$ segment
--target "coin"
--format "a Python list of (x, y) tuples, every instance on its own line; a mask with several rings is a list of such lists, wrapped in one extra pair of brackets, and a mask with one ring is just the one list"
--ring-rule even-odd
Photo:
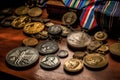
[(87, 46), (87, 50), (92, 51), (94, 51), (102, 45), (102, 43), (96, 40), (92, 40), (90, 44)]
[(108, 36), (107, 33), (106, 33), (102, 31), (99, 31), (94, 34), (94, 38), (99, 41), (103, 41), (107, 39)]
[(106, 53), (109, 49), (110, 48), (106, 45), (103, 45), (97, 49), (96, 52), (103, 54), (107, 54)]
[(36, 46), (36, 48), (39, 52), (39, 53), (44, 55), (47, 54), (51, 54), (56, 52), (59, 48), (58, 43), (55, 41), (44, 41), (40, 43)]
[(48, 37), (48, 32), (44, 30), (34, 35), (33, 36), (38, 39), (47, 39)]
[(65, 37), (72, 31), (70, 29), (65, 26), (61, 26), (62, 30), (62, 34), (60, 34), (64, 37)]
[(34, 7), (30, 9), (29, 8), (28, 14), (29, 16), (34, 17), (40, 16), (42, 13), (42, 9), (38, 7)]
[(28, 34), (34, 34), (38, 33), (44, 29), (44, 24), (39, 22), (30, 22), (32, 23), (28, 23), (24, 26), (23, 31)]
[(29, 38), (26, 38), (23, 40), (23, 44), (26, 46), (34, 46), (38, 44), (38, 40), (35, 38), (27, 37)]
[(24, 27), (26, 23), (31, 22), (31, 21), (30, 17), (26, 16), (20, 16), (16, 18), (12, 21), (12, 24), (11, 22), (12, 27), (17, 28), (23, 28)]
[(15, 9), (15, 13), (18, 15), (24, 15), (28, 13), (29, 8), (25, 6), (21, 6)]
[(74, 53), (73, 58), (82, 59), (83, 59), (83, 58), (87, 53), (86, 52), (78, 51)]
[(120, 43), (116, 42), (118, 43), (114, 43), (109, 46), (109, 49), (111, 53), (112, 54), (116, 56), (120, 57)]
[(63, 24), (70, 25), (74, 24), (77, 20), (77, 16), (76, 13), (72, 12), (68, 12), (64, 14), (62, 18), (62, 20)]
[(39, 57), (39, 53), (35, 48), (27, 47), (17, 47), (19, 48), (15, 48), (8, 52), (8, 54), (6, 56), (6, 62), (11, 66), (20, 68), (27, 67), (33, 64), (37, 61)]
[(58, 57), (63, 58), (67, 57), (68, 55), (68, 51), (66, 50), (60, 50), (57, 55)]
[(65, 62), (63, 67), (64, 67), (65, 70), (69, 72), (78, 72), (82, 70), (83, 68), (83, 64), (82, 60), (76, 59), (72, 58), (74, 59), (71, 59)]
[(108, 62), (107, 58), (103, 55), (98, 53), (93, 53), (91, 54), (87, 54), (83, 59), (84, 64), (88, 67), (91, 68), (96, 69), (105, 67), (108, 63)]
[(54, 55), (47, 55), (43, 57), (40, 62), (40, 66), (45, 69), (54, 69), (58, 67), (61, 63), (60, 59), (56, 56)]
[(80, 31), (73, 31), (75, 32), (70, 32), (72, 33), (68, 34), (67, 38), (67, 42), (69, 46), (80, 49), (86, 47), (90, 44), (91, 40), (91, 38), (87, 33)]
[(58, 24), (54, 25), (48, 28), (48, 33), (52, 34), (53, 35), (57, 35), (61, 33), (62, 31), (61, 27), (59, 26), (61, 25), (56, 25)]

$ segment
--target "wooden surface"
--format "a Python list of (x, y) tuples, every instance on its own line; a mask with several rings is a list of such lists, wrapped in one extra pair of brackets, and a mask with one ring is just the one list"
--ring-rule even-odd
[[(67, 46), (66, 40), (64, 37), (60, 42), (59, 40), (59, 45), (60, 49), (58, 50), (64, 49), (69, 51), (69, 56), (67, 58), (61, 59), (61, 64), (57, 69), (49, 71), (42, 69), (41, 68), (39, 64), (40, 58), (41, 60), (41, 56), (39, 57), (39, 61), (38, 60), (37, 64), (32, 67), (25, 70), (15, 70), (8, 67), (5, 62), (5, 58), (7, 53), (12, 49), (17, 48), (15, 47), (20, 47), (22, 44), (22, 40), (28, 36), (26, 36), (24, 35), (22, 30), (21, 29), (19, 30), (14, 29), (11, 27), (8, 28), (0, 27), (0, 71), (6, 73), (22, 78), (26, 80), (120, 80), (120, 62), (118, 62), (114, 60), (110, 57), (109, 53), (106, 55), (108, 59), (109, 63), (107, 67), (101, 70), (94, 71), (89, 69), (85, 67), (83, 69), (80, 73), (73, 75), (67, 74), (63, 69), (63, 65), (65, 61), (71, 58), (74, 53), (70, 50), (69, 50)], [(111, 44), (113, 43), (113, 40), (109, 39), (108, 38), (108, 43)], [(44, 12), (43, 15), (46, 19), (47, 15), (46, 12), (45, 14)], [(58, 24), (61, 22), (53, 20), (54, 23), (58, 23)]]

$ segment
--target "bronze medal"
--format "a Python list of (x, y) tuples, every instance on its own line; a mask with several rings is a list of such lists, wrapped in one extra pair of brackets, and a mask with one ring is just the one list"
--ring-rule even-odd
[(23, 40), (23, 44), (26, 46), (34, 46), (38, 44), (38, 40), (35, 38), (34, 38), (28, 37), (30, 38), (26, 38)]
[(71, 25), (75, 23), (77, 21), (77, 17), (76, 13), (72, 12), (68, 12), (64, 14), (62, 18), (62, 20), (63, 24), (67, 25)]
[(94, 36), (95, 39), (99, 41), (103, 41), (107, 39), (108, 36), (107, 33), (106, 33), (102, 31), (98, 31), (100, 32), (96, 32)]
[(106, 45), (103, 45), (97, 49), (96, 52), (103, 54), (106, 54), (109, 49), (110, 48)]
[(28, 23), (24, 26), (23, 31), (28, 34), (34, 34), (38, 33), (44, 29), (44, 24), (39, 22), (30, 22), (32, 23)]
[(26, 25), (25, 24), (31, 21), (30, 17), (26, 16), (22, 16), (15, 18), (12, 22), (12, 24), (11, 22), (12, 27), (17, 28), (22, 28)]
[(73, 48), (81, 49), (86, 47), (90, 44), (91, 40), (91, 37), (87, 34), (84, 32), (78, 31), (74, 31), (76, 32), (71, 32), (67, 37), (67, 42), (70, 47), (75, 47)]
[(91, 53), (93, 54), (87, 54), (83, 59), (84, 64), (88, 67), (91, 68), (96, 69), (105, 67), (108, 63), (108, 61), (106, 57), (104, 55), (96, 53)]
[(38, 7), (34, 7), (30, 9), (29, 8), (28, 14), (29, 16), (34, 17), (40, 16), (42, 13), (42, 9)]
[(15, 9), (15, 13), (18, 15), (24, 15), (28, 13), (29, 8), (25, 6), (20, 6), (22, 7), (19, 7)]
[(65, 62), (64, 65), (64, 70), (70, 72), (78, 72), (82, 70), (83, 68), (83, 64), (82, 60), (76, 59), (72, 58), (74, 59), (71, 59)]

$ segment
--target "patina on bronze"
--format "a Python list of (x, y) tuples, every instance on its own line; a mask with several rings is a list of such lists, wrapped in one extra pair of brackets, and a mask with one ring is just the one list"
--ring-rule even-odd
[(63, 67), (66, 71), (71, 72), (78, 72), (82, 70), (84, 65), (83, 66), (83, 61), (78, 59), (73, 59), (75, 58), (71, 59), (65, 62)]

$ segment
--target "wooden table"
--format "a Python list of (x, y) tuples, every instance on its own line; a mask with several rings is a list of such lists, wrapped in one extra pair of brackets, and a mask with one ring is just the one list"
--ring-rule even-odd
[[(71, 58), (74, 53), (70, 50), (69, 50), (67, 46), (66, 40), (64, 37), (60, 42), (59, 40), (59, 45), (60, 49), (59, 50), (63, 49), (68, 50), (69, 54), (69, 56), (67, 58), (61, 59), (61, 64), (57, 69), (49, 71), (45, 70), (40, 67), (39, 63), (41, 56), (39, 58), (39, 62), (38, 60), (37, 64), (32, 67), (25, 70), (15, 70), (10, 68), (6, 65), (5, 60), (6, 55), (10, 50), (14, 48), (19, 47), (22, 45), (22, 40), (28, 36), (25, 36), (22, 30), (20, 29), (21, 30), (14, 29), (11, 27), (8, 28), (0, 27), (0, 72), (6, 73), (17, 77), (22, 78), (26, 80), (120, 80), (120, 62), (114, 60), (110, 57), (109, 53), (106, 55), (108, 59), (109, 63), (107, 67), (102, 70), (100, 70), (94, 71), (89, 69), (85, 67), (84, 68), (79, 74), (71, 75), (66, 73), (63, 69), (63, 65), (65, 61)], [(109, 39), (108, 38), (108, 43), (111, 44), (113, 43), (113, 40)], [(57, 23), (61, 23), (58, 21), (54, 21), (53, 19), (53, 22)], [(45, 14), (42, 15), (45, 17), (47, 17), (47, 15)], [(11, 78), (10, 80), (12, 80)], [(16, 80), (18, 80), (17, 78)]]

